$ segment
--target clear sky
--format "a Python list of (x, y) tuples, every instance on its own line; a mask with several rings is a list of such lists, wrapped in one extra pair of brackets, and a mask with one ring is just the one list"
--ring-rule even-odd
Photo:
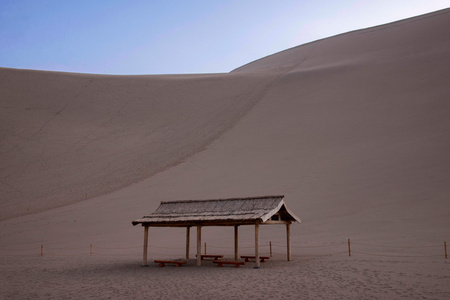
[(0, 0), (0, 67), (108, 74), (167, 74), (228, 72), (240, 66), (265, 56), (302, 44), (341, 33), (394, 21), (450, 7), (450, 0), (293, 0), (237, 0), (233, 1), (203, 0), (188, 0), (180, 1), (158, 0)]

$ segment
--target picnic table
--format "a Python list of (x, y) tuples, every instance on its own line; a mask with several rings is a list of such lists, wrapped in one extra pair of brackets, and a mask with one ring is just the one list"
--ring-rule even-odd
[(217, 260), (213, 260), (213, 263), (216, 263), (218, 267), (223, 267), (224, 264), (228, 264), (233, 265), (237, 268), (238, 268), (242, 265), (245, 265), (245, 262), (239, 261), (229, 261)]
[[(256, 257), (255, 256), (251, 256), (243, 255), (244, 256), (240, 256), (240, 257), (245, 259), (246, 262), (248, 262), (252, 259), (256, 259)], [(260, 260), (260, 262), (267, 262), (265, 261), (271, 258), (267, 256), (259, 256)]]
[(176, 267), (180, 267), (184, 264), (186, 264), (186, 262), (184, 261), (179, 261), (163, 260), (154, 260), (155, 263), (158, 263), (159, 268), (160, 267), (164, 267), (166, 263), (167, 264), (175, 264)]

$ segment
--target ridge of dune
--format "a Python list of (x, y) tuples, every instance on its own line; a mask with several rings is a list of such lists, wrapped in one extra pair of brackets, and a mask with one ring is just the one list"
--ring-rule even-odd
[[(446, 34), (444, 30), (440, 30), (433, 32), (434, 27), (440, 29), (448, 25), (448, 14), (450, 14), (450, 8), (437, 11), (368, 28), (360, 29), (317, 40), (287, 49), (250, 62), (231, 71), (231, 73), (264, 71), (294, 68), (308, 59), (310, 64), (318, 63), (322, 65), (327, 63), (328, 59), (331, 63), (336, 63), (341, 59), (349, 59), (352, 54), (361, 55), (365, 55), (376, 54), (377, 51), (386, 51), (385, 56), (389, 55), (388, 50), (397, 47), (410, 47), (409, 51), (415, 51), (411, 47), (417, 46), (425, 49), (429, 49), (428, 43), (441, 43), (446, 41)], [(317, 55), (317, 61), (313, 60), (309, 55)], [(419, 35), (420, 39), (415, 43), (414, 38)], [(314, 48), (318, 46), (321, 47), (320, 52)]]

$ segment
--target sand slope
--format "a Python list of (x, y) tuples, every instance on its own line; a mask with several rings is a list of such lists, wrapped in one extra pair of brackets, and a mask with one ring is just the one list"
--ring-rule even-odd
[[(21, 215), (27, 207), (46, 211), (1, 221), (0, 234), (3, 254), (36, 255), (42, 242), (50, 258), (46, 260), (54, 268), (45, 274), (48, 282), (57, 282), (61, 271), (73, 285), (62, 289), (83, 292), (85, 296), (98, 297), (95, 292), (79, 289), (86, 272), (80, 271), (76, 277), (68, 276), (65, 258), (52, 259), (62, 254), (77, 260), (88, 274), (93, 265), (84, 258), (74, 258), (89, 253), (89, 244), (94, 243), (97, 253), (123, 258), (124, 265), (139, 264), (143, 229), (130, 226), (132, 220), (153, 211), (161, 201), (275, 194), (285, 194), (288, 205), (304, 222), (292, 228), (294, 246), (322, 245), (326, 248), (294, 248), (295, 264), (288, 265), (269, 264), (266, 268), (281, 268), (278, 279), (287, 285), (285, 298), (297, 292), (307, 298), (329, 298), (337, 294), (346, 298), (378, 298), (383, 291), (386, 297), (427, 297), (444, 300), (450, 293), (446, 287), (448, 264), (442, 263), (442, 242), (450, 239), (450, 117), (450, 84), (450, 40), (448, 36), (450, 13), (448, 9), (418, 17), (325, 39), (290, 49), (246, 65), (228, 74), (168, 76), (106, 76), (0, 69), (1, 86), (1, 208), (3, 218)], [(151, 257), (182, 257), (185, 231), (176, 229), (150, 229)], [(232, 228), (205, 228), (203, 239), (226, 253), (233, 238)], [(209, 282), (223, 282), (221, 298), (238, 297), (240, 282), (226, 279), (225, 273), (208, 269)], [(348, 237), (361, 243), (355, 250), (400, 256), (386, 261), (361, 254), (359, 260), (347, 260), (346, 243)], [(263, 227), (261, 239), (262, 251), (267, 251), (268, 240), (281, 246), (284, 241), (284, 227)], [(240, 229), (243, 251), (252, 246), (252, 227)], [(95, 271), (110, 277), (100, 287), (119, 282), (109, 267), (97, 267)], [(362, 248), (364, 244), (405, 246), (407, 258), (390, 248)], [(265, 275), (245, 295), (261, 295), (261, 288), (270, 286)], [(136, 285), (128, 278), (118, 291), (136, 295)], [(303, 256), (336, 253), (341, 256), (304, 262)], [(153, 285), (156, 296), (176, 295), (176, 291)], [(195, 286), (193, 270), (177, 275), (176, 279), (183, 279)], [(33, 291), (22, 292), (13, 284), (6, 295), (33, 295)], [(23, 258), (19, 265), (41, 266), (41, 260)], [(26, 280), (13, 270), (7, 282)], [(59, 201), (76, 204), (45, 210), (57, 206)], [(1, 263), (11, 269), (12, 259), (3, 259)], [(105, 257), (94, 264), (112, 265)], [(417, 260), (414, 256), (431, 256), (430, 261)], [(100, 196), (81, 201), (86, 193)], [(28, 289), (46, 285), (39, 280)], [(276, 252), (280, 260), (284, 251), (281, 247)], [(434, 248), (413, 248), (418, 245), (430, 245)], [(309, 278), (311, 285), (298, 285)], [(144, 288), (137, 296), (147, 295)], [(338, 280), (350, 276), (347, 283)], [(142, 276), (128, 271), (129, 276)]]
[(199, 150), (231, 126), (257, 102), (273, 76), (243, 76), (231, 76), (223, 74), (164, 76), (110, 76), (46, 72), (8, 69), (0, 69), (1, 127), (1, 176), (0, 183), (1, 219), (52, 208), (79, 201), (123, 187), (154, 174), (181, 161)]

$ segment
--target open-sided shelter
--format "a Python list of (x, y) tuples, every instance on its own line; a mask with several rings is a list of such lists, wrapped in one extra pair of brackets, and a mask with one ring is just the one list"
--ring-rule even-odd
[(259, 225), (282, 224), (286, 225), (287, 247), (287, 260), (291, 260), (290, 243), (290, 224), (296, 221), (300, 223), (300, 219), (287, 208), (282, 194), (277, 196), (268, 196), (244, 198), (219, 199), (209, 200), (197, 200), (162, 202), (155, 212), (140, 219), (132, 221), (133, 225), (141, 224), (144, 228), (144, 238), (143, 261), (144, 265), (147, 265), (148, 234), (148, 227), (186, 227), (186, 259), (189, 259), (190, 228), (194, 226), (197, 228), (197, 265), (201, 266), (201, 230), (203, 226), (234, 226), (235, 251), (235, 260), (238, 260), (238, 227), (241, 225), (255, 225), (255, 259), (256, 267), (260, 267), (259, 252)]

